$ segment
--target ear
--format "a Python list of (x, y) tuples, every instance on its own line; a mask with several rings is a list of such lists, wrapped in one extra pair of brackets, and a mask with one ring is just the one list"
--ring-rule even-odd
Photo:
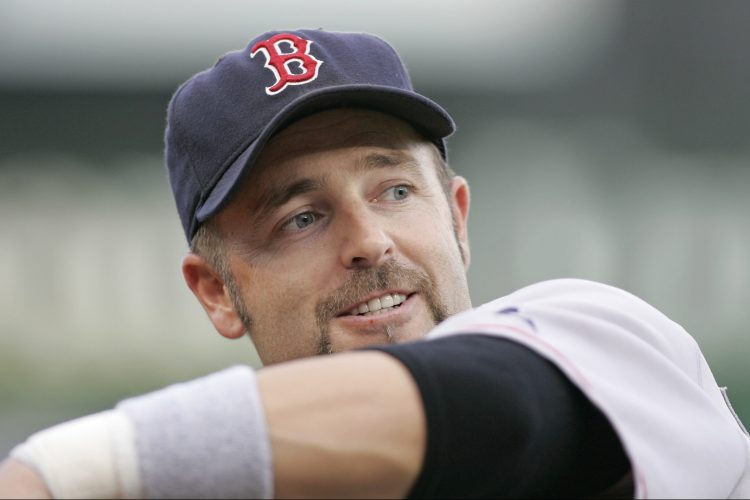
[(464, 266), (467, 271), (470, 263), (470, 252), (468, 234), (468, 218), (470, 206), (470, 193), (468, 183), (465, 178), (456, 175), (451, 182), (451, 207), (456, 234), (461, 253), (464, 262)]
[(182, 269), (184, 278), (188, 286), (201, 304), (218, 332), (226, 338), (235, 339), (243, 336), (245, 332), (244, 326), (234, 307), (231, 297), (220, 274), (201, 257), (193, 253), (189, 253), (183, 258)]

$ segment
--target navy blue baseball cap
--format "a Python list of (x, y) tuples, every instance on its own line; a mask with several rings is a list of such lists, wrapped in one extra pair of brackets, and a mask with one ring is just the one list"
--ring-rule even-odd
[(446, 149), (444, 139), (456, 130), (453, 120), (438, 104), (415, 92), (404, 64), (393, 48), (381, 39), (370, 34), (329, 32), (321, 30), (269, 31), (253, 39), (246, 49), (227, 53), (210, 68), (194, 76), (178, 88), (170, 102), (167, 114), (166, 143), (166, 159), (170, 182), (186, 237), (190, 241), (201, 224), (221, 210), (252, 167), (264, 146), (273, 135), (295, 120), (318, 111), (340, 107), (359, 107), (385, 112), (409, 123), (427, 139), (433, 141), (445, 158)]

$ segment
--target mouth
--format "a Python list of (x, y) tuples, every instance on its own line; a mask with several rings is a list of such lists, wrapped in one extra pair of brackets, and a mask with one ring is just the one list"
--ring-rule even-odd
[(413, 294), (409, 294), (396, 292), (388, 292), (363, 301), (349, 308), (338, 316), (343, 317), (360, 316), (367, 317), (383, 314), (394, 310), (398, 308)]

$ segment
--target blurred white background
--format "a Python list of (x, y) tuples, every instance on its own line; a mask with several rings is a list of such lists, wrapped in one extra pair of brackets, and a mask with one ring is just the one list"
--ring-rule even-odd
[(108, 407), (124, 397), (239, 362), (258, 364), (248, 340), (230, 342), (218, 336), (183, 283), (178, 265), (186, 249), (161, 159), (164, 114), (171, 92), (191, 74), (211, 65), (223, 52), (242, 47), (254, 36), (269, 29), (306, 27), (377, 33), (392, 43), (406, 61), (417, 89), (446, 106), (460, 127), (449, 143), (451, 164), (472, 184), (473, 206), (470, 221), (473, 261), (469, 276), (476, 305), (541, 279), (582, 276), (627, 288), (656, 305), (695, 336), (745, 421), (750, 420), (750, 339), (746, 325), (750, 319), (750, 103), (749, 2), (572, 0), (436, 1), (146, 1), (0, 0), (0, 235), (0, 456), (30, 432), (61, 420)]

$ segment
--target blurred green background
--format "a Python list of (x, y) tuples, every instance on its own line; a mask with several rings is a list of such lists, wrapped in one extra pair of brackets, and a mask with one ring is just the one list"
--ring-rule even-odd
[(541, 279), (578, 276), (618, 285), (650, 301), (694, 335), (741, 416), (750, 422), (749, 337), (750, 303), (750, 63), (750, 2), (570, 0), (438, 1), (198, 1), (132, 0), (127, 2), (0, 0), (0, 381), (0, 456), (31, 432), (68, 418), (109, 407), (119, 399), (235, 363), (259, 364), (248, 340), (228, 341), (218, 336), (183, 283), (178, 266), (186, 249), (162, 163), (164, 112), (172, 90), (194, 72), (211, 65), (222, 52), (244, 46), (253, 36), (268, 29), (306, 27), (378, 33), (398, 48), (410, 69), (416, 88), (446, 106), (460, 127), (449, 143), (451, 164), (472, 184), (473, 206), (470, 219), (473, 259), (469, 277), (476, 305)]

